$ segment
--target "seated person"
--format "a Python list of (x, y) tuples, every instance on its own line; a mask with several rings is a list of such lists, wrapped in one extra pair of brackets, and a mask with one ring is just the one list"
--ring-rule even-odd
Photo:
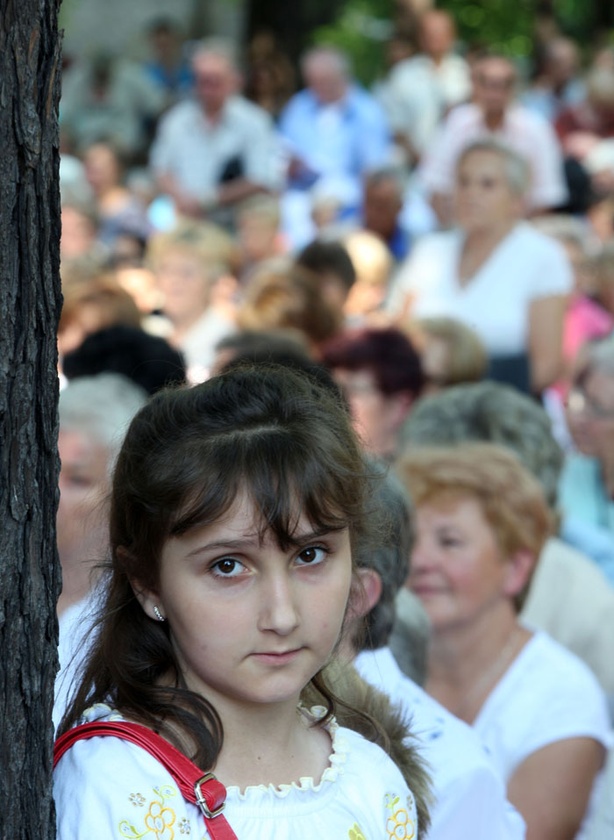
[(589, 537), (591, 532), (611, 547), (608, 555), (603, 557), (599, 565), (614, 584), (614, 449), (614, 337), (611, 333), (608, 337), (586, 344), (578, 359), (578, 370), (573, 378), (567, 400), (566, 418), (576, 451), (568, 453), (561, 476), (560, 489), (561, 505), (571, 527)]
[(61, 467), (59, 481), (60, 498), (57, 513), (57, 542), (63, 582), (57, 607), (59, 622), (59, 654), (60, 670), (56, 679), (56, 696), (53, 715), (54, 725), (57, 726), (67, 706), (72, 677), (76, 674), (83, 656), (83, 625), (91, 615), (99, 576), (98, 564), (104, 555), (107, 534), (106, 501), (110, 490), (112, 469), (126, 430), (132, 418), (147, 399), (147, 392), (120, 374), (106, 373), (80, 378), (69, 384), (61, 391), (59, 401), (59, 435), (58, 444)]
[[(422, 690), (416, 683), (401, 672), (388, 646), (395, 615), (395, 599), (407, 578), (413, 535), (413, 521), (406, 492), (394, 474), (381, 475), (378, 468), (371, 501), (371, 515), (382, 523), (380, 540), (373, 546), (358, 545), (355, 554), (364, 592), (354, 623), (351, 655), (361, 676), (388, 695), (411, 719), (414, 738), (431, 771), (434, 798), (428, 840), (447, 840), (470, 837), (474, 840), (508, 840), (525, 837), (523, 820), (505, 799), (505, 789), (476, 734)], [(419, 661), (427, 657), (427, 638), (412, 636), (410, 643)]]
[(335, 308), (344, 309), (356, 280), (356, 271), (348, 250), (341, 241), (316, 239), (301, 250), (295, 257), (296, 264), (309, 270), (319, 277), (320, 293)]
[(343, 332), (324, 347), (321, 361), (329, 368), (349, 403), (354, 426), (368, 452), (379, 458), (392, 459), (397, 451), (399, 432), (424, 386), (424, 377), (419, 356), (408, 337), (396, 328), (360, 328)]
[(383, 305), (388, 294), (394, 266), (394, 262), (390, 250), (379, 235), (367, 230), (356, 230), (349, 233), (342, 239), (356, 270), (356, 281), (348, 297), (345, 307), (346, 318), (352, 323), (377, 325), (388, 324), (391, 319), (383, 311)]
[(396, 315), (413, 318), (445, 316), (459, 320), (475, 331), (488, 352), (491, 378), (513, 384), (521, 390), (538, 394), (559, 377), (561, 371), (563, 322), (567, 297), (572, 287), (571, 266), (561, 246), (523, 221), (524, 203), (530, 174), (526, 160), (511, 148), (494, 139), (483, 139), (469, 145), (460, 153), (455, 170), (454, 204), (458, 228), (423, 236), (395, 277), (388, 303), (389, 310)]
[(490, 443), (466, 443), (459, 446), (407, 450), (395, 467), (416, 509), (416, 538), (411, 555), (408, 585), (420, 599), (431, 620), (432, 632), (425, 689), (451, 712), (474, 727), (507, 785), (508, 797), (526, 820), (528, 840), (553, 840), (576, 835), (583, 823), (610, 739), (611, 727), (605, 695), (586, 665), (543, 632), (532, 630), (519, 621), (519, 614), (527, 594), (538, 557), (555, 523), (539, 483), (510, 451)]
[(239, 279), (242, 285), (246, 284), (253, 273), (263, 261), (282, 255), (287, 251), (287, 246), (280, 230), (280, 214), (279, 199), (273, 195), (259, 194), (247, 198), (236, 207), (236, 235), (240, 265)]
[(425, 394), (456, 384), (481, 381), (485, 376), (488, 368), (488, 360), (486, 352), (479, 338), (469, 327), (451, 318), (441, 317), (419, 319), (408, 324), (407, 331), (419, 350), (423, 369), (427, 382)]
[(133, 381), (147, 392), (150, 396), (162, 388), (186, 384), (186, 371), (183, 356), (162, 337), (151, 335), (141, 328), (119, 324), (104, 328), (88, 335), (80, 345), (64, 356), (63, 373), (69, 382), (82, 377), (89, 377), (104, 373), (113, 373), (120, 374)]
[[(486, 441), (500, 444), (514, 452), (539, 481), (543, 488), (552, 512), (558, 518), (558, 484), (564, 455), (554, 437), (550, 417), (536, 401), (510, 387), (489, 381), (453, 386), (423, 398), (416, 404), (401, 431), (401, 451), (423, 446), (459, 444), (468, 441)], [(592, 559), (570, 544), (566, 518), (563, 517), (557, 534), (548, 539), (541, 554), (522, 613), (523, 619), (547, 633), (587, 663), (607, 693), (614, 698), (614, 661), (611, 655), (611, 640), (614, 635), (614, 589)]]
[(340, 332), (343, 323), (341, 310), (333, 305), (321, 295), (319, 279), (315, 274), (287, 259), (265, 262), (250, 281), (237, 310), (237, 324), (239, 329), (252, 331), (291, 330), (307, 343), (310, 355), (315, 359), (319, 358), (324, 344)]
[(103, 271), (97, 263), (80, 267), (75, 264), (62, 270), (62, 291), (64, 300), (58, 328), (58, 350), (61, 370), (64, 356), (79, 346), (89, 334), (112, 325), (120, 324), (137, 328), (141, 325), (141, 314), (133, 298), (117, 281), (112, 272)]
[(171, 214), (208, 219), (232, 227), (234, 207), (247, 197), (260, 192), (275, 191), (279, 185), (277, 144), (272, 120), (265, 111), (240, 95), (241, 81), (233, 45), (220, 38), (209, 38), (197, 44), (192, 56), (192, 68), (195, 80), (195, 97), (178, 103), (166, 112), (160, 121), (150, 152), (150, 166), (157, 180), (160, 191), (171, 203)]
[(193, 383), (205, 379), (213, 362), (215, 345), (221, 338), (235, 330), (235, 298), (237, 282), (234, 276), (236, 253), (234, 240), (222, 229), (211, 223), (192, 220), (185, 220), (173, 229), (153, 235), (148, 243), (147, 260), (156, 277), (162, 300), (162, 313), (166, 321), (159, 326), (171, 344), (183, 353), (187, 364), (189, 381)]

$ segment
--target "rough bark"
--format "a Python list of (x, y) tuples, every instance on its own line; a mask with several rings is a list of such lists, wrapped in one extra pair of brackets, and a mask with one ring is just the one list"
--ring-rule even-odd
[(60, 62), (57, 23), (59, 0), (0, 0), (0, 705), (0, 838), (50, 840), (55, 836), (51, 781), (51, 714), (56, 663), (57, 622), (54, 616), (60, 577), (55, 544), (55, 516), (57, 504), (57, 369), (56, 332), (60, 308), (59, 263), (58, 107)]

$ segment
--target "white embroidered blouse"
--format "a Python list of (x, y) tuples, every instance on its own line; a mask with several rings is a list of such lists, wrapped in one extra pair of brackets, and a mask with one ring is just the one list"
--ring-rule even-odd
[[(228, 786), (225, 816), (239, 839), (256, 838), (271, 840), (415, 840), (418, 836), (415, 800), (397, 766), (379, 747), (333, 721), (327, 727), (332, 740), (331, 762), (318, 782), (309, 777), (279, 787), (260, 785), (241, 790)], [(98, 736), (76, 742), (59, 762), (54, 774), (54, 792), (57, 814), (58, 840), (204, 840), (209, 837), (201, 813), (196, 806), (185, 801), (169, 773), (145, 750), (119, 738), (108, 736)], [(89, 710), (83, 721), (122, 719), (107, 706), (99, 705)]]

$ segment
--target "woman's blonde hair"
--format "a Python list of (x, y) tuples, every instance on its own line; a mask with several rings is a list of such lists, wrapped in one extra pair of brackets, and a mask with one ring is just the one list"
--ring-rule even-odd
[(160, 261), (168, 252), (180, 250), (193, 256), (202, 266), (205, 273), (209, 276), (222, 272), (235, 269), (238, 264), (238, 254), (237, 247), (233, 239), (223, 228), (208, 222), (181, 220), (175, 227), (167, 231), (156, 233), (149, 240), (146, 253), (146, 261), (153, 271), (156, 271)]
[[(468, 497), (476, 501), (492, 530), (505, 559), (521, 551), (527, 551), (537, 560), (547, 539), (554, 532), (554, 519), (539, 483), (511, 451), (499, 445), (488, 443), (465, 443), (457, 446), (408, 449), (396, 465), (397, 472), (408, 491), (414, 506), (432, 503), (436, 504)], [(520, 611), (528, 593), (530, 578), (524, 588), (514, 598), (515, 609)]]
[(407, 328), (411, 338), (415, 338), (416, 344), (423, 353), (430, 339), (440, 340), (446, 346), (446, 369), (436, 384), (446, 386), (469, 382), (476, 382), (484, 379), (488, 366), (488, 355), (480, 338), (473, 330), (455, 319), (447, 317), (421, 318), (409, 324)]

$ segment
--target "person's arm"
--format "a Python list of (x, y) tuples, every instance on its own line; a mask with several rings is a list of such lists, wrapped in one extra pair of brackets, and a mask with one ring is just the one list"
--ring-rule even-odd
[(532, 301), (529, 308), (528, 346), (531, 374), (531, 386), (534, 393), (539, 394), (562, 374), (562, 345), (564, 317), (568, 299), (567, 295), (551, 295), (545, 297), (537, 298)]
[(594, 779), (604, 760), (605, 750), (601, 744), (591, 738), (577, 737), (554, 742), (536, 751), (525, 759), (512, 776), (508, 783), (508, 798), (521, 813), (527, 824), (527, 840), (573, 840), (577, 833), (587, 808)]

